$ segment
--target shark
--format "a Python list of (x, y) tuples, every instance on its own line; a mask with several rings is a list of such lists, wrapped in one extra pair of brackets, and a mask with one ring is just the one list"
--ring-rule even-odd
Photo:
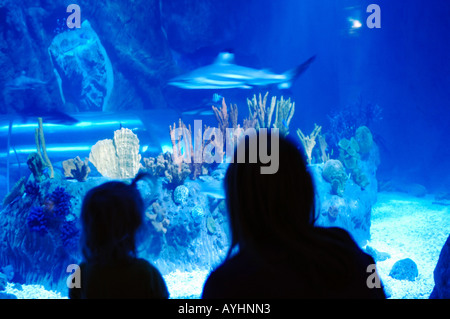
[(226, 52), (221, 52), (212, 64), (201, 67), (183, 75), (181, 75), (169, 80), (168, 84), (174, 86), (184, 89), (231, 89), (235, 88), (246, 89), (250, 89), (256, 86), (260, 86), (277, 85), (279, 89), (289, 89), (295, 79), (308, 69), (308, 68), (315, 59), (314, 55), (298, 66), (281, 74), (277, 74), (265, 69), (256, 69), (238, 65), (234, 63), (234, 54)]
[(9, 90), (26, 90), (39, 88), (44, 86), (48, 84), (48, 81), (43, 81), (35, 78), (29, 77), (25, 75), (25, 71), (22, 71), (21, 75), (17, 77), (6, 83), (5, 88)]

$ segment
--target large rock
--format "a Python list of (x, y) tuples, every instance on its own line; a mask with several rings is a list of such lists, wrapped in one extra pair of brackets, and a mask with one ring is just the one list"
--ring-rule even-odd
[(416, 277), (419, 275), (417, 265), (412, 259), (408, 258), (404, 259), (402, 259), (397, 261), (393, 266), (389, 274), (392, 278), (399, 280), (402, 280), (415, 281)]
[(114, 74), (110, 59), (97, 34), (92, 28), (88, 20), (84, 20), (80, 29), (68, 30), (55, 36), (49, 48), (49, 52), (60, 87), (61, 96), (63, 101), (77, 105), (80, 111), (102, 111), (108, 109), (108, 102), (114, 86)]
[(337, 194), (333, 188), (332, 184), (324, 179), (323, 172), (324, 164), (314, 164), (309, 166), (315, 182), (316, 190), (316, 225), (326, 227), (340, 227), (348, 231), (354, 239), (361, 247), (365, 245), (370, 238), (371, 212), (372, 206), (377, 202), (377, 185), (376, 172), (379, 161), (379, 153), (378, 148), (375, 143), (368, 154), (358, 162), (359, 169), (367, 178), (368, 184), (363, 188), (355, 182), (354, 178), (350, 178), (342, 184), (343, 190)]
[(450, 299), (450, 235), (446, 241), (441, 251), (438, 262), (434, 271), (434, 277), (435, 285), (433, 290), (430, 296), (430, 299)]

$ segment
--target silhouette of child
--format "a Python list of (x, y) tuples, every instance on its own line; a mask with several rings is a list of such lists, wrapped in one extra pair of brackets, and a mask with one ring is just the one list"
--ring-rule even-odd
[(315, 192), (312, 178), (307, 169), (305, 158), (294, 141), (279, 136), (277, 148), (271, 137), (278, 138), (273, 132), (260, 132), (245, 138), (256, 143), (260, 151), (262, 134), (266, 134), (268, 153), (272, 156), (278, 156), (279, 170), (274, 174), (261, 174), (261, 167), (270, 165), (262, 163), (259, 157), (256, 163), (249, 163), (250, 143), (242, 141), (237, 145), (245, 150), (245, 162), (238, 162), (237, 152), (234, 153), (234, 163), (230, 163), (224, 180), (231, 235), (231, 243), (228, 254), (224, 262), (210, 274), (204, 285), (202, 298), (386, 298), (382, 288), (369, 288), (367, 282), (370, 275), (378, 277), (375, 271), (368, 272), (368, 267), (375, 264), (374, 260), (361, 250), (345, 230), (338, 228), (323, 228), (315, 227)]
[(143, 221), (144, 202), (137, 188), (137, 182), (147, 175), (139, 173), (130, 185), (115, 181), (105, 183), (90, 190), (86, 195), (83, 202), (81, 215), (82, 229), (82, 253), (85, 260), (80, 264), (81, 278), (81, 288), (69, 288), (69, 298), (80, 298), (168, 298), (169, 294), (165, 283), (159, 271), (146, 260), (138, 258), (136, 252), (136, 234)]

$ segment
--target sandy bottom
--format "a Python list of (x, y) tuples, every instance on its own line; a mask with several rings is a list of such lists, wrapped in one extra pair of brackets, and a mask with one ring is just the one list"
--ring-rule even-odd
[[(377, 203), (372, 210), (371, 240), (369, 245), (381, 252), (388, 252), (392, 258), (377, 263), (377, 269), (383, 283), (393, 299), (415, 299), (428, 298), (434, 286), (433, 272), (437, 263), (441, 249), (450, 233), (450, 207), (433, 204), (434, 196), (430, 195), (422, 198), (417, 198), (401, 193), (379, 193)], [(415, 281), (399, 280), (393, 279), (388, 275), (394, 263), (403, 258), (411, 258), (417, 265), (419, 274)]]
[[(417, 198), (401, 193), (378, 193), (378, 203), (372, 209), (371, 239), (368, 244), (380, 252), (390, 253), (391, 258), (377, 263), (377, 269), (388, 295), (393, 299), (417, 299), (428, 298), (434, 286), (433, 272), (438, 260), (440, 251), (450, 233), (450, 214), (449, 207), (432, 204), (435, 197), (431, 195), (421, 198)], [(170, 298), (200, 298), (204, 282), (208, 275), (209, 271), (199, 270), (191, 272), (184, 272), (176, 271), (164, 276), (170, 293)], [(45, 290), (41, 285), (14, 285), (9, 283), (5, 292), (14, 294), (20, 299), (54, 299), (65, 298), (58, 292)], [(394, 263), (402, 258), (410, 258), (415, 261), (418, 267), (419, 275), (415, 281), (399, 280), (393, 279), (388, 275)]]

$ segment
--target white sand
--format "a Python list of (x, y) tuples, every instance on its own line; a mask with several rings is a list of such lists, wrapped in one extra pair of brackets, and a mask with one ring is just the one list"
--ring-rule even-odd
[[(378, 203), (372, 209), (371, 239), (369, 245), (381, 252), (388, 252), (392, 258), (377, 263), (378, 272), (392, 299), (411, 299), (428, 298), (434, 286), (433, 271), (436, 265), (441, 250), (450, 232), (450, 214), (449, 207), (441, 206), (432, 204), (434, 196), (429, 196), (422, 198), (417, 198), (401, 193), (378, 193)], [(210, 272), (203, 270), (190, 272), (184, 272), (176, 271), (164, 276), (168, 287), (171, 298), (200, 298), (204, 282)], [(17, 289), (14, 285), (9, 283), (5, 292), (15, 294), (18, 298), (33, 299), (60, 299), (64, 297), (58, 292), (45, 290), (41, 285), (22, 285), (22, 289)], [(388, 276), (393, 264), (402, 258), (410, 258), (416, 262), (419, 271), (419, 275), (414, 282), (403, 280), (396, 280)]]
[[(438, 260), (440, 252), (450, 232), (450, 214), (449, 207), (432, 204), (434, 197), (430, 195), (423, 198), (417, 198), (401, 193), (379, 193), (377, 203), (372, 210), (371, 240), (369, 245), (381, 252), (388, 252), (392, 258), (377, 263), (377, 269), (382, 281), (391, 293), (391, 299), (409, 299), (428, 298), (434, 286), (433, 272)], [(417, 264), (419, 275), (414, 282), (394, 279), (388, 275), (394, 263), (402, 258), (410, 258)]]

